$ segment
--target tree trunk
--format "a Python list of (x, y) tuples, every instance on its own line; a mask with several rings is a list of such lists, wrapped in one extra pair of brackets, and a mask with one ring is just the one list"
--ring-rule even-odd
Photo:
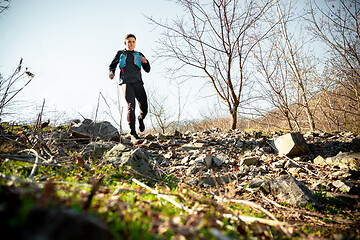
[(237, 110), (232, 109), (234, 110), (230, 111), (232, 126), (231, 124), (231, 129), (234, 130), (237, 128)]
[(293, 126), (292, 128), (291, 120), (289, 116), (289, 114), (287, 110), (286, 111), (285, 109), (284, 114), (287, 120), (288, 124), (289, 127), (292, 132), (293, 130)]

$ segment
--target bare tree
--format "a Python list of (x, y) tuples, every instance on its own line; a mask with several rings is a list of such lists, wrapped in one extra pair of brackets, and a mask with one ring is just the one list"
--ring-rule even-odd
[(174, 67), (172, 68), (177, 74), (182, 75), (187, 67), (194, 70), (193, 77), (205, 77), (213, 87), (217, 94), (227, 106), (229, 112), (232, 120), (231, 128), (235, 129), (237, 125), (238, 109), (244, 97), (243, 92), (245, 84), (252, 72), (248, 70), (252, 50), (265, 34), (258, 23), (266, 10), (270, 7), (269, 0), (260, 6), (255, 0), (244, 1), (234, 0), (214, 0), (210, 3), (206, 3), (198, 0), (175, 0), (175, 2), (181, 5), (187, 14), (181, 19), (177, 19), (170, 23), (161, 23), (149, 17), (150, 21), (164, 30), (160, 40), (161, 46), (157, 51), (159, 56), (170, 60), (174, 60)]
[(270, 46), (267, 50), (263, 51), (262, 45), (259, 44), (258, 52), (257, 57), (259, 64), (259, 71), (261, 76), (265, 83), (261, 84), (263, 89), (264, 95), (264, 99), (279, 110), (281, 114), (286, 120), (290, 130), (294, 130), (293, 124), (294, 122), (298, 131), (301, 131), (301, 127), (298, 120), (299, 114), (298, 108), (291, 108), (292, 104), (297, 101), (295, 93), (296, 89), (289, 87), (291, 84), (289, 73), (288, 66), (284, 60), (283, 62), (283, 56), (277, 47), (275, 43), (271, 43), (267, 45)]
[(327, 78), (327, 84), (324, 88), (328, 96), (337, 99), (343, 99), (341, 104), (331, 105), (339, 111), (343, 111), (343, 114), (348, 115), (348, 118), (356, 118), (358, 122), (360, 115), (360, 37), (360, 6), (357, 0), (338, 0), (334, 1), (313, 1), (311, 7), (310, 18), (308, 19), (312, 24), (310, 28), (311, 32), (320, 40), (327, 45), (329, 54), (325, 65), (324, 78)]
[(298, 87), (299, 91), (299, 95), (301, 96), (302, 103), (305, 109), (308, 119), (309, 127), (312, 132), (315, 128), (315, 123), (314, 119), (313, 114), (310, 108), (309, 97), (309, 92), (306, 85), (310, 82), (307, 74), (308, 70), (306, 68), (302, 63), (299, 49), (297, 49), (296, 43), (292, 42), (292, 38), (288, 32), (288, 23), (286, 20), (285, 12), (281, 7), (278, 0), (276, 3), (276, 10), (277, 16), (280, 21), (280, 26), (281, 40), (277, 39), (282, 52), (292, 74), (291, 78), (294, 84)]
[[(281, 114), (286, 118), (291, 131), (293, 128), (291, 121), (295, 123), (298, 130), (301, 130), (301, 126), (298, 119), (297, 119), (304, 110), (310, 130), (313, 131), (315, 127), (314, 111), (311, 107), (311, 99), (317, 94), (317, 87), (314, 83), (317, 75), (315, 58), (307, 50), (308, 45), (306, 39), (301, 38), (299, 32), (299, 25), (304, 23), (300, 17), (294, 13), (296, 9), (292, 0), (280, 3), (280, 1), (276, 0), (273, 6), (265, 17), (272, 30), (272, 34), (262, 46), (259, 45), (259, 53), (258, 59), (263, 80), (265, 78), (268, 99), (271, 104), (280, 110)], [(289, 29), (296, 29), (296, 34)]]

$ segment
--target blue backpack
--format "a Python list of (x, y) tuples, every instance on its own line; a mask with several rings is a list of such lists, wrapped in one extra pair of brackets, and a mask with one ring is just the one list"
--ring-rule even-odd
[[(135, 51), (134, 52), (134, 64), (139, 67), (140, 70), (142, 65), (141, 59), (141, 56), (139, 52)], [(126, 66), (126, 62), (127, 54), (126, 55), (124, 51), (120, 56), (119, 63), (119, 68), (122, 69)]]

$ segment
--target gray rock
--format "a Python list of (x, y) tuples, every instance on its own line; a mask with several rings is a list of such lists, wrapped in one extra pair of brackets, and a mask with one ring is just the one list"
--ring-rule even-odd
[(96, 139), (98, 138), (102, 140), (109, 141), (118, 141), (120, 140), (120, 136), (118, 130), (108, 122), (107, 121), (97, 122), (92, 122), (87, 119), (85, 119), (80, 126), (72, 126), (70, 129), (72, 133), (72, 135), (76, 138), (85, 138)]
[(334, 187), (338, 188), (339, 190), (345, 192), (349, 192), (352, 188), (353, 186), (354, 185), (349, 182), (341, 180), (337, 180), (332, 183)]
[(348, 169), (355, 171), (360, 171), (360, 152), (343, 152), (345, 153), (340, 152), (335, 156), (326, 158), (326, 163), (337, 166), (341, 168)]
[(231, 179), (230, 180), (230, 176), (226, 175), (222, 175), (224, 176), (205, 176), (200, 178), (198, 182), (199, 185), (204, 184), (210, 185), (210, 186), (214, 187), (224, 185), (229, 183)]
[(83, 158), (93, 157), (97, 158), (101, 158), (105, 152), (113, 148), (113, 147), (117, 144), (113, 142), (99, 141), (97, 142), (92, 142), (87, 145), (81, 153), (80, 153)]
[(257, 165), (258, 161), (258, 157), (256, 156), (247, 156), (249, 157), (244, 157), (240, 159), (240, 165), (246, 165), (248, 166), (253, 165)]
[(274, 144), (277, 150), (279, 155), (296, 156), (303, 155), (309, 152), (309, 148), (301, 133), (297, 132), (295, 133), (289, 133), (279, 137), (275, 139)]
[(53, 138), (58, 140), (59, 141), (66, 141), (69, 137), (69, 133), (65, 131), (58, 131), (60, 132), (56, 132), (53, 136)]
[(134, 159), (138, 160), (142, 160), (148, 162), (149, 162), (149, 157), (145, 154), (143, 150), (138, 148), (139, 149), (134, 149), (136, 150), (132, 151), (132, 154), (130, 155), (132, 155)]
[(122, 163), (127, 161), (127, 159), (131, 157), (131, 149), (126, 146), (122, 144), (116, 144), (111, 150), (107, 152), (103, 158), (105, 160), (115, 164), (122, 164)]
[(261, 184), (261, 189), (264, 193), (273, 195), (279, 200), (277, 201), (283, 202), (299, 207), (305, 206), (309, 204), (313, 204), (319, 206), (321, 205), (313, 194), (304, 183), (298, 181), (293, 177), (289, 175), (283, 175), (272, 179)]
[(155, 178), (156, 176), (154, 169), (153, 171), (149, 163), (149, 159), (147, 155), (141, 149), (137, 149), (133, 151), (124, 145), (122, 144), (118, 144), (115, 146), (109, 151), (105, 154), (104, 158), (105, 160), (117, 165), (124, 166), (128, 167), (134, 171), (147, 176)]
[(259, 177), (257, 177), (253, 178), (248, 184), (248, 187), (251, 188), (255, 188), (260, 187), (263, 183), (267, 181), (267, 180), (264, 179)]
[(226, 154), (222, 153), (221, 153), (217, 155), (212, 158), (213, 161), (216, 166), (220, 166), (226, 162), (227, 160), (228, 162), (228, 156)]
[(244, 142), (240, 140), (238, 142), (237, 140), (236, 146), (239, 147), (243, 147), (244, 146)]
[(186, 171), (186, 175), (188, 175), (188, 176), (192, 174), (199, 173), (197, 172), (203, 171), (207, 169), (207, 167), (205, 163), (201, 161), (196, 161), (194, 164), (189, 167)]

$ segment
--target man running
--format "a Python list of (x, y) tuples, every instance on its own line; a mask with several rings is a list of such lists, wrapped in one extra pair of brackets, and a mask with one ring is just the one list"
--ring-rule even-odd
[(150, 63), (141, 52), (135, 51), (136, 38), (133, 34), (129, 34), (125, 36), (125, 49), (118, 51), (111, 63), (109, 67), (109, 78), (113, 79), (115, 75), (115, 71), (118, 65), (119, 66), (120, 72), (120, 84), (122, 88), (124, 95), (128, 105), (127, 118), (130, 128), (130, 132), (132, 141), (136, 141), (140, 139), (136, 131), (135, 124), (135, 98), (138, 102), (140, 110), (140, 114), (138, 117), (139, 125), (139, 129), (141, 133), (145, 130), (145, 126), (143, 121), (148, 112), (147, 96), (144, 88), (144, 84), (142, 80), (141, 67), (147, 72), (151, 71), (150, 70)]

